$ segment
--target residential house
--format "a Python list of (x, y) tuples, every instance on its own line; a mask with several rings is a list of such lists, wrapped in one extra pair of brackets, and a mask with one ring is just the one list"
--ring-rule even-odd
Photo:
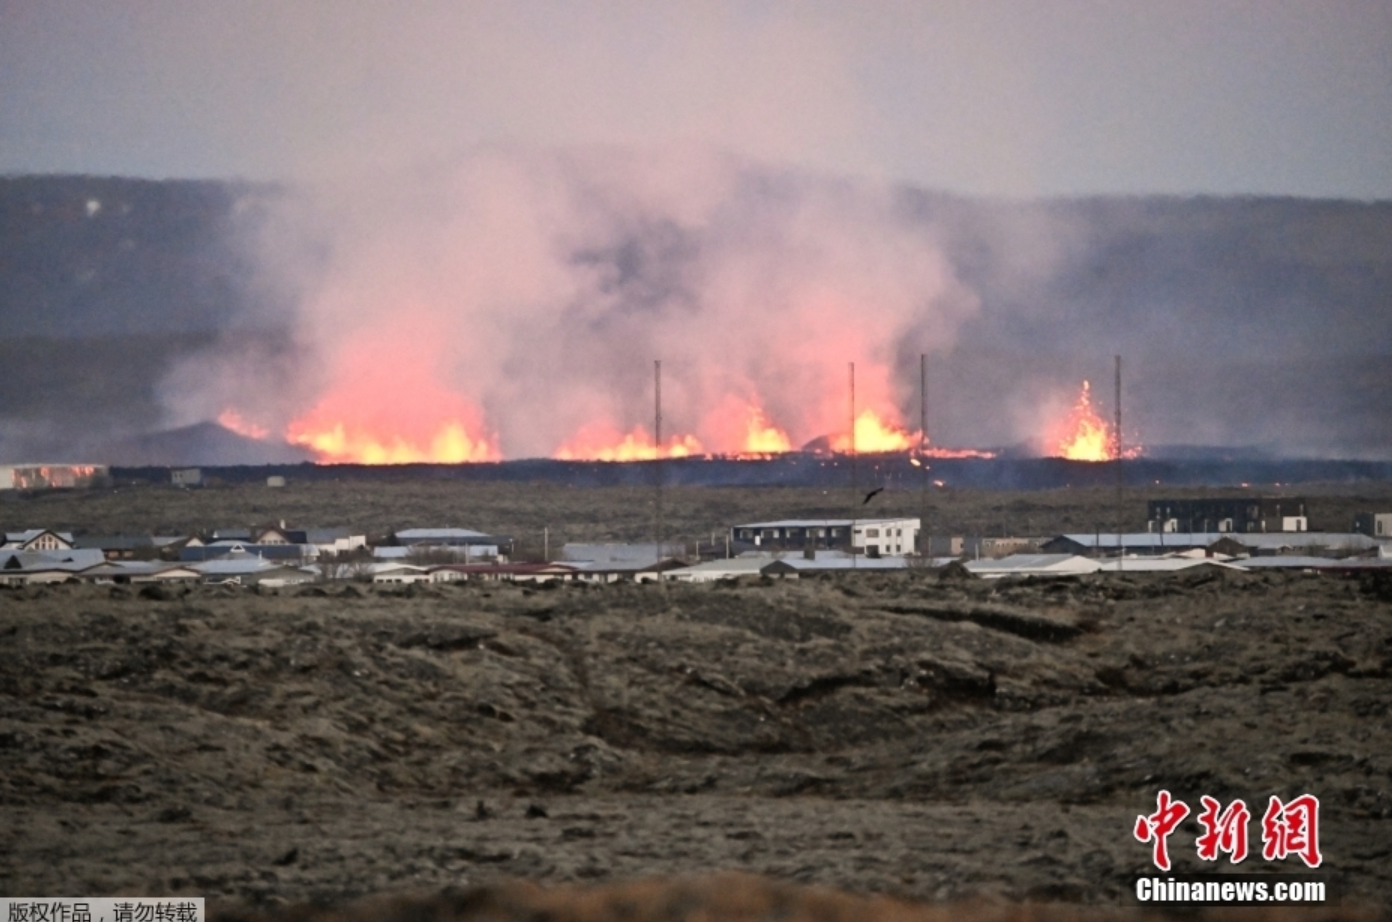
[(94, 549), (62, 549), (54, 551), (34, 551), (4, 548), (0, 550), (0, 585), (23, 585), (31, 583), (62, 582), (79, 579), (81, 572), (105, 562), (102, 553)]
[[(399, 530), (391, 534), (383, 544), (374, 548), (374, 556), (390, 557), (407, 556), (419, 559), (440, 558), (439, 562), (494, 560), (504, 562), (508, 559), (504, 548), (511, 543), (506, 538), (490, 535), (470, 529), (448, 527), (444, 528), (412, 528)], [(397, 551), (383, 551), (384, 547), (407, 549), (404, 553)]]
[(0, 544), (0, 549), (42, 552), (65, 550), (75, 547), (72, 533), (56, 532), (46, 529), (31, 529), (26, 531), (5, 533)]
[(593, 582), (612, 582), (620, 580), (639, 581), (656, 580), (662, 573), (684, 567), (685, 545), (676, 543), (659, 545), (653, 543), (566, 543), (561, 550), (560, 561), (575, 567), (579, 572), (578, 578)]

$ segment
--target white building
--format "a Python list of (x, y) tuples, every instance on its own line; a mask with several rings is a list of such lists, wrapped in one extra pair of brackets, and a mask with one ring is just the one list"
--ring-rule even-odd
[(807, 548), (851, 548), (868, 556), (900, 556), (915, 553), (920, 526), (920, 518), (868, 518), (864, 519), (795, 519), (748, 523), (732, 526), (731, 543), (737, 550), (803, 550)]

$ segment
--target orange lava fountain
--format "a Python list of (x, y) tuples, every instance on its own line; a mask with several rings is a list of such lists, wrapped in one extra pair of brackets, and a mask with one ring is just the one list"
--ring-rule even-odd
[(748, 410), (745, 437), (741, 454), (763, 455), (788, 452), (792, 447), (791, 442), (786, 432), (769, 421), (764, 412), (759, 406), (751, 404)]
[[(1048, 456), (1073, 460), (1100, 462), (1116, 460), (1116, 445), (1113, 433), (1106, 421), (1096, 412), (1091, 403), (1090, 384), (1085, 380), (1078, 400), (1066, 418), (1053, 427), (1053, 434), (1046, 442)], [(1121, 452), (1123, 458), (1139, 457), (1140, 448), (1134, 447)]]
[(832, 450), (843, 452), (854, 450), (861, 453), (874, 453), (907, 451), (918, 445), (921, 439), (918, 433), (911, 433), (896, 424), (885, 421), (872, 409), (867, 408), (856, 417), (854, 445), (848, 434), (842, 434), (832, 439)]
[(735, 393), (727, 393), (723, 398), (708, 405), (697, 427), (702, 444), (707, 451), (724, 457), (743, 458), (762, 458), (792, 450), (792, 440), (784, 429), (771, 420), (757, 396), (739, 396)]

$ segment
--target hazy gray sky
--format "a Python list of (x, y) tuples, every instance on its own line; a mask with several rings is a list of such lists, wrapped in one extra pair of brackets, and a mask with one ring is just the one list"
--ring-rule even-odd
[(41, 0), (0, 0), (0, 172), (84, 172), (152, 177), (314, 177), (454, 155), (481, 145), (711, 146), (778, 163), (966, 193), (1019, 196), (1102, 193), (1245, 193), (1392, 199), (1392, 3), (1382, 0), (990, 0), (890, 2), (463, 0)]

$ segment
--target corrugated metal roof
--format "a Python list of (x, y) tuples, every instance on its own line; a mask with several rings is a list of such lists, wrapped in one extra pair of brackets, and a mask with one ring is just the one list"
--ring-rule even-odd
[(488, 534), (471, 529), (457, 528), (410, 528), (396, 531), (394, 534), (397, 539), (408, 540), (442, 539), (491, 538)]
[(656, 543), (579, 543), (571, 542), (562, 545), (560, 560), (577, 563), (584, 562), (602, 564), (630, 564), (649, 565), (655, 563), (661, 558), (681, 557), (685, 554), (685, 545), (678, 543), (663, 543), (661, 555)]
[(1379, 570), (1392, 569), (1392, 558), (1349, 558), (1343, 559), (1298, 555), (1276, 555), (1247, 558), (1232, 562), (1237, 566), (1248, 570), (1269, 569), (1311, 569), (1334, 570)]
[(5, 533), (4, 538), (5, 543), (24, 544), (43, 534), (50, 532), (60, 539), (70, 544), (73, 544), (73, 535), (69, 532), (56, 532), (49, 529), (41, 528), (37, 529), (29, 529), (21, 532)]
[(1206, 547), (1221, 539), (1229, 539), (1246, 547), (1268, 549), (1287, 547), (1323, 547), (1357, 549), (1367, 549), (1377, 545), (1373, 538), (1355, 533), (1297, 532), (1240, 533), (1230, 532), (1184, 532), (1160, 533), (1156, 532), (1108, 533), (1069, 533), (1058, 536), (1090, 549), (1115, 549), (1118, 545), (1118, 536), (1122, 547), (1156, 549), (1187, 547)]
[(12, 571), (57, 570), (75, 572), (104, 563), (106, 558), (100, 549), (73, 549), (49, 551), (23, 551), (7, 549), (0, 552), (0, 569)]
[(801, 556), (787, 556), (776, 561), (800, 572), (833, 571), (861, 571), (906, 569), (910, 563), (905, 557), (887, 556), (877, 558), (859, 555), (853, 559), (848, 555), (840, 556), (820, 556), (812, 560)]
[(981, 576), (1030, 575), (1074, 575), (1095, 572), (1101, 567), (1097, 560), (1069, 554), (1019, 554), (997, 559), (972, 560), (964, 563), (968, 571)]
[(1120, 560), (1113, 558), (1099, 561), (1099, 572), (1117, 572), (1126, 573), (1149, 572), (1177, 572), (1198, 567), (1219, 567), (1227, 569), (1240, 569), (1231, 563), (1204, 557), (1185, 557), (1165, 555), (1166, 556), (1146, 556), (1136, 557), (1128, 556)]

